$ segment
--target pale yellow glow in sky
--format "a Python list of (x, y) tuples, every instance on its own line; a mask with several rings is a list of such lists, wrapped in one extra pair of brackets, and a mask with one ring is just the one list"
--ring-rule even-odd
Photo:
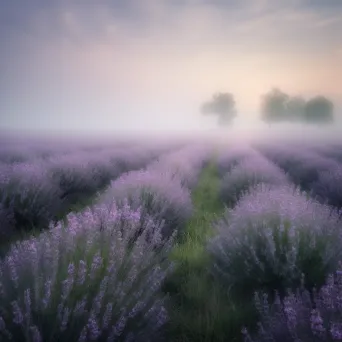
[[(177, 8), (170, 6), (167, 1), (141, 0), (133, 3), (140, 16), (136, 21), (112, 16), (113, 9), (101, 4), (92, 12), (92, 16), (85, 17), (86, 9), (81, 10), (67, 5), (56, 13), (60, 27), (47, 38), (43, 34), (49, 22), (49, 13), (42, 12), (32, 18), (30, 29), (24, 36), (14, 36), (12, 45), (22, 53), (15, 56), (12, 67), (22, 71), (21, 81), (8, 91), (8, 98), (21, 98), (23, 105), (19, 108), (7, 100), (6, 111), (16, 108), (10, 118), (1, 117), (2, 121), (11, 126), (25, 116), (28, 122), (44, 127), (49, 125), (92, 128), (109, 129), (116, 127), (182, 128), (197, 129), (215, 127), (215, 118), (210, 121), (200, 117), (198, 109), (201, 103), (211, 97), (212, 93), (218, 91), (226, 91), (234, 93), (240, 117), (236, 122), (236, 126), (257, 125), (260, 96), (275, 86), (287, 92), (307, 97), (323, 94), (331, 98), (338, 106), (342, 106), (342, 36), (338, 40), (338, 30), (342, 31), (342, 13), (328, 8), (323, 11), (314, 8), (297, 6), (295, 1), (289, 1), (287, 6), (268, 1), (246, 1), (244, 6), (237, 5), (227, 9), (209, 4), (201, 5), (199, 1), (187, 1), (185, 6)], [(150, 18), (139, 23), (140, 18)], [(9, 70), (6, 77), (12, 76)]]

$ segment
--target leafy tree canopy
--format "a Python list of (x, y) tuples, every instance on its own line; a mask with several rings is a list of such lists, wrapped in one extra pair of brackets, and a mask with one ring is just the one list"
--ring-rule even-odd
[(334, 109), (333, 103), (330, 100), (323, 96), (317, 96), (307, 101), (299, 96), (291, 96), (277, 88), (276, 87), (262, 97), (261, 108), (261, 116), (262, 120), (269, 123), (290, 122), (315, 123), (320, 124), (333, 122), (334, 117), (333, 113)]
[(227, 125), (231, 124), (236, 115), (235, 101), (234, 96), (230, 93), (226, 93), (218, 92), (220, 93), (215, 93), (210, 101), (204, 103), (201, 108), (201, 113), (205, 115), (218, 115), (218, 121), (219, 125)]

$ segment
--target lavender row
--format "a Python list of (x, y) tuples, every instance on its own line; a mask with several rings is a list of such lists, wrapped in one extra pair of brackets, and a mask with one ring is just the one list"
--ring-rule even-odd
[[(141, 139), (125, 138), (111, 137), (110, 139), (96, 139), (89, 137), (86, 139), (80, 137), (72, 139), (71, 137), (47, 138), (20, 137), (18, 135), (14, 136), (0, 137), (0, 164), (7, 164), (40, 161), (52, 158), (80, 153), (98, 153), (102, 154), (109, 153), (114, 149), (122, 149), (129, 148), (141, 145)], [(186, 144), (180, 139), (173, 140), (160, 138), (152, 140), (144, 139), (144, 147), (148, 149), (153, 149), (157, 142), (160, 149), (177, 148)]]
[[(113, 182), (107, 192), (99, 198), (99, 203), (77, 214), (68, 214), (66, 224), (59, 223), (35, 239), (23, 242), (13, 247), (0, 266), (2, 297), (0, 308), (1, 315), (0, 335), (4, 340), (43, 341), (63, 340), (126, 341), (151, 341), (162, 340), (159, 330), (168, 320), (165, 304), (166, 298), (161, 295), (160, 286), (172, 267), (167, 257), (178, 229), (192, 213), (190, 192), (186, 185), (192, 186), (197, 177), (191, 174), (211, 156), (211, 149), (188, 147), (161, 157), (159, 161), (148, 166), (145, 170), (128, 172)], [(171, 232), (165, 240), (165, 224)], [(161, 163), (168, 163), (170, 168), (165, 169)]]
[(310, 150), (318, 154), (323, 157), (330, 158), (340, 163), (342, 162), (342, 146), (338, 144), (328, 143), (324, 143), (326, 144), (311, 144), (309, 147)]
[(81, 200), (94, 195), (111, 181), (110, 180), (117, 177), (122, 173), (132, 169), (138, 169), (146, 165), (146, 163), (157, 157), (166, 148), (165, 146), (158, 148), (131, 147), (124, 149), (113, 149), (95, 153), (76, 153), (52, 158), (47, 161), (38, 161), (31, 163), (19, 163), (3, 166), (0, 176), (0, 205), (2, 222), (1, 235), (11, 234), (14, 228), (18, 229), (45, 228), (51, 220), (55, 220), (61, 217), (70, 210), (70, 206)]
[(236, 154), (240, 159), (232, 158), (235, 162), (229, 171), (222, 178), (220, 190), (220, 195), (221, 199), (226, 205), (230, 207), (234, 206), (241, 196), (252, 187), (260, 183), (275, 184), (287, 184), (290, 182), (284, 172), (273, 163), (256, 151), (250, 148), (251, 149), (245, 149), (243, 158), (240, 153)]
[(259, 146), (259, 150), (283, 169), (289, 176), (293, 182), (304, 190), (310, 192), (312, 196), (316, 197), (320, 202), (329, 204), (338, 208), (342, 208), (342, 165), (333, 159), (323, 157), (316, 153), (305, 149), (289, 147), (281, 147)]
[(246, 145), (229, 145), (225, 144), (220, 146), (217, 151), (217, 161), (216, 161), (218, 173), (220, 178), (224, 176), (235, 166), (242, 160), (254, 154), (254, 150), (250, 146)]
[(21, 139), (17, 136), (15, 137), (11, 136), (0, 140), (0, 162), (6, 164), (28, 162), (32, 162), (36, 160), (45, 160), (57, 156), (61, 156), (75, 153), (90, 152), (96, 152), (114, 148), (120, 148), (123, 144), (117, 141), (115, 141), (110, 144), (100, 143), (96, 144), (77, 140), (72, 140), (68, 139), (64, 140), (48, 139), (32, 139), (26, 137)]
[[(261, 292), (270, 297), (272, 301), (278, 299), (273, 296), (276, 291), (280, 299), (286, 301), (284, 297), (288, 289), (295, 291), (300, 285), (311, 294), (315, 287), (319, 290), (329, 275), (337, 270), (339, 263), (342, 258), (342, 252), (340, 248), (342, 241), (341, 227), (342, 223), (337, 212), (313, 199), (292, 185), (284, 183), (283, 185), (265, 184), (258, 184), (242, 196), (233, 209), (226, 209), (223, 217), (215, 225), (216, 236), (209, 241), (208, 250), (213, 259), (212, 272), (215, 277), (224, 287), (229, 288), (237, 295), (241, 295), (245, 298), (251, 298), (254, 292)], [(273, 333), (273, 338), (265, 339), (262, 331), (256, 341), (298, 341), (294, 339), (284, 339), (276, 334), (278, 323), (272, 327), (266, 326), (271, 321), (269, 316), (263, 318), (264, 329), (272, 329), (268, 332), (268, 336)], [(272, 322), (280, 322), (278, 317), (276, 313), (272, 317)], [(246, 341), (253, 341), (244, 329)], [(301, 341), (316, 341), (309, 338)], [(336, 318), (341, 319), (341, 315)]]
[(190, 144), (181, 149), (162, 156), (148, 167), (148, 171), (165, 173), (166, 172), (173, 176), (177, 177), (188, 189), (192, 190), (197, 184), (200, 173), (210, 160), (213, 151), (213, 147), (210, 143), (205, 145), (197, 143), (198, 144)]
[(270, 302), (267, 293), (255, 293), (254, 303), (261, 319), (258, 325), (258, 330), (253, 339), (245, 326), (242, 330), (245, 342), (257, 342), (276, 341), (293, 342), (298, 341), (329, 342), (342, 340), (342, 265), (340, 264), (335, 274), (329, 275), (325, 284), (319, 291), (314, 290), (312, 294), (302, 286), (295, 291), (289, 290), (285, 298), (281, 299), (278, 293), (275, 294), (275, 300)]
[(145, 170), (137, 171), (133, 171), (123, 175), (111, 183), (111, 185), (103, 195), (99, 199), (100, 203), (110, 203), (114, 202), (122, 205), (127, 201), (133, 209), (142, 208), (143, 212), (143, 216), (151, 216), (156, 220), (163, 223), (162, 235), (164, 239), (172, 235), (175, 230), (181, 230), (192, 215), (193, 209), (190, 190), (197, 182), (200, 173), (205, 164), (211, 157), (211, 149), (207, 147), (193, 146), (189, 146), (174, 152), (164, 155), (148, 166)]
[(341, 145), (331, 145), (329, 146), (323, 146), (315, 147), (315, 152), (324, 157), (332, 159), (338, 161), (338, 166), (333, 169), (324, 171), (320, 173), (318, 180), (313, 186), (312, 192), (322, 201), (327, 201), (327, 203), (334, 206), (338, 208), (342, 208), (342, 150)]
[[(165, 306), (167, 298), (161, 294), (160, 287), (163, 281), (172, 269), (167, 257), (174, 237), (162, 243), (161, 234), (162, 225), (154, 221), (152, 217), (143, 217), (140, 209), (134, 210), (127, 206), (117, 207), (113, 202), (111, 206), (101, 205), (90, 208), (81, 213), (68, 215), (66, 223), (58, 223), (37, 237), (13, 245), (10, 251), (0, 263), (0, 341), (42, 342), (55, 341), (139, 341), (144, 342), (161, 340), (160, 329), (169, 320)], [(139, 230), (139, 237), (132, 242), (131, 237), (136, 235)], [(159, 246), (157, 252), (154, 246)]]
[(47, 159), (53, 156), (58, 155), (62, 155), (70, 153), (73, 149), (70, 148), (70, 146), (61, 145), (50, 146), (46, 146), (46, 142), (42, 145), (36, 146), (31, 144), (25, 143), (16, 143), (13, 142), (9, 143), (4, 143), (0, 145), (0, 163), (7, 164), (28, 162), (37, 159)]

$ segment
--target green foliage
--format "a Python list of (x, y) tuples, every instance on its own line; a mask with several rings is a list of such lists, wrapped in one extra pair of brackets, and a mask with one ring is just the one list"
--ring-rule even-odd
[(291, 96), (277, 88), (274, 88), (262, 97), (261, 110), (261, 117), (263, 121), (270, 123), (291, 122), (315, 124), (331, 123), (334, 118), (333, 112), (334, 108), (333, 104), (330, 100), (323, 96), (317, 96), (307, 101), (305, 101), (301, 96)]
[(288, 288), (294, 289), (299, 286), (303, 273), (305, 277), (305, 287), (310, 290), (314, 287), (321, 287), (329, 273), (335, 270), (342, 256), (340, 246), (341, 242), (340, 225), (337, 215), (318, 203), (308, 199), (299, 192), (291, 192), (291, 188), (284, 186), (258, 186), (245, 195), (232, 210), (227, 210), (224, 216), (216, 225), (218, 235), (211, 240), (208, 247), (213, 259), (212, 273), (227, 287), (232, 287), (235, 293), (239, 293), (251, 297), (255, 291), (265, 291), (271, 295), (276, 289), (282, 296)]
[(212, 161), (202, 173), (197, 187), (192, 193), (192, 198), (195, 209), (195, 213), (188, 223), (187, 228), (174, 248), (172, 254), (172, 260), (176, 263), (175, 271), (167, 279), (164, 285), (164, 291), (170, 294), (172, 302), (170, 309), (170, 322), (166, 332), (168, 341), (239, 341), (242, 323), (254, 322), (255, 318), (253, 305), (244, 300), (238, 299), (233, 302), (226, 288), (216, 281), (209, 272), (211, 259), (205, 248), (208, 237), (212, 236), (212, 223), (220, 217), (223, 211), (223, 205), (220, 201), (218, 196), (220, 184), (216, 165)]
[(219, 93), (214, 94), (211, 101), (204, 103), (201, 108), (201, 113), (205, 115), (218, 115), (218, 124), (221, 126), (230, 125), (236, 116), (235, 102), (234, 97), (231, 93)]
[(283, 92), (279, 89), (275, 88), (270, 91), (270, 92), (263, 96), (261, 108), (262, 115), (262, 119), (267, 122), (277, 122), (284, 121), (286, 118), (287, 109), (286, 105), (289, 100), (289, 95)]
[(325, 123), (332, 123), (334, 118), (333, 113), (334, 107), (332, 102), (328, 99), (323, 96), (317, 96), (307, 101), (305, 108), (305, 118), (306, 122), (311, 123), (316, 123), (320, 124)]

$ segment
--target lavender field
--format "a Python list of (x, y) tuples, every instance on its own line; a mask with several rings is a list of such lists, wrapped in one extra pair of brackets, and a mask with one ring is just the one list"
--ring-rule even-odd
[(55, 341), (133, 341), (142, 342), (243, 341), (248, 342), (285, 341), (342, 341), (342, 142), (300, 144), (283, 141), (240, 143), (233, 140), (193, 139), (140, 141), (136, 140), (72, 143), (7, 139), (1, 140), (0, 155), (0, 341), (46, 342)]

